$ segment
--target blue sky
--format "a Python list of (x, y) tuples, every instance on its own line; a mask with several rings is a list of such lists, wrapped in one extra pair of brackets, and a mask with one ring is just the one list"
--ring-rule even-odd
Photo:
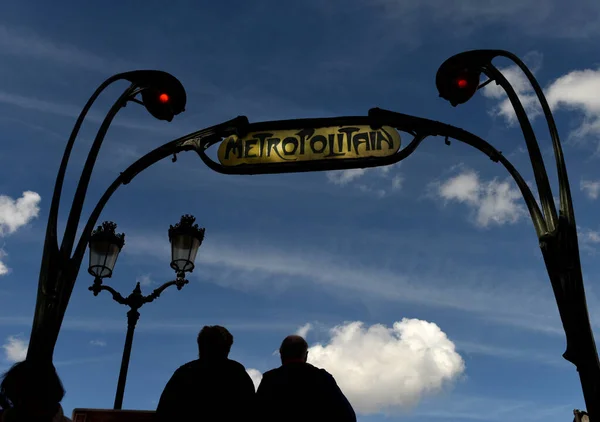
[[(225, 324), (236, 338), (231, 355), (256, 375), (280, 364), (274, 352), (285, 335), (302, 330), (311, 346), (311, 360), (332, 372), (364, 421), (436, 419), (441, 421), (478, 420), (565, 421), (584, 404), (575, 367), (562, 359), (564, 336), (532, 225), (506, 172), (479, 152), (455, 142), (448, 148), (441, 139), (429, 139), (408, 159), (397, 166), (366, 171), (256, 176), (226, 176), (212, 173), (192, 152), (155, 165), (116, 193), (100, 219), (115, 221), (127, 239), (110, 284), (127, 295), (139, 279), (145, 293), (173, 277), (166, 229), (185, 213), (194, 214), (207, 233), (189, 284), (180, 292), (173, 288), (142, 309), (135, 337), (124, 408), (154, 409), (166, 381), (178, 366), (196, 357), (196, 333), (205, 324)], [(376, 106), (441, 121), (464, 128), (488, 140), (506, 154), (529, 182), (533, 180), (521, 135), (503, 96), (492, 86), (458, 109), (438, 98), (434, 80), (438, 66), (451, 55), (473, 48), (502, 48), (518, 54), (534, 70), (551, 103), (564, 144), (577, 215), (589, 309), (597, 337), (600, 333), (598, 199), (599, 195), (600, 75), (597, 47), (600, 36), (600, 4), (595, 1), (450, 1), (348, 0), (273, 2), (145, 2), (143, 7), (109, 1), (101, 3), (4, 1), (0, 6), (0, 236), (0, 338), (5, 347), (0, 366), (6, 369), (25, 349), (32, 320), (44, 232), (53, 183), (67, 137), (82, 106), (104, 78), (121, 71), (150, 67), (174, 73), (188, 90), (188, 107), (171, 123), (156, 121), (135, 103), (122, 110), (110, 130), (98, 160), (85, 208), (88, 213), (113, 178), (137, 157), (174, 138), (243, 114), (251, 121), (364, 114)], [(86, 288), (93, 282), (82, 266), (55, 353), (56, 366), (68, 392), (62, 404), (69, 415), (74, 407), (112, 408), (126, 326), (125, 309), (104, 293), (95, 298)], [(62, 229), (81, 167), (99, 122), (125, 85), (117, 85), (104, 92), (83, 128), (69, 168), (61, 212)], [(531, 115), (554, 184), (555, 175), (547, 131), (522, 76), (501, 59), (497, 64), (516, 87)]]

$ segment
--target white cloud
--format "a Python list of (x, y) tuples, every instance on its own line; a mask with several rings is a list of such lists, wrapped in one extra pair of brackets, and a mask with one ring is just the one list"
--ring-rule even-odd
[(262, 373), (256, 369), (250, 368), (246, 370), (253, 382), (255, 389), (256, 390), (257, 390), (259, 386), (262, 379)]
[[(528, 80), (521, 70), (515, 65), (499, 69), (514, 89), (522, 103), (529, 117), (532, 119), (541, 114), (541, 108), (530, 84)], [(517, 124), (517, 120), (515, 112), (509, 100), (501, 86), (493, 82), (483, 88), (483, 95), (499, 101), (499, 105), (492, 110), (492, 114), (502, 117), (511, 125)], [(539, 52), (534, 51), (527, 54), (522, 59), (534, 74), (541, 66), (542, 56)]]
[[(399, 167), (399, 164), (379, 167), (339, 170), (326, 172), (326, 177), (330, 183), (340, 186), (352, 185), (364, 193), (373, 194), (381, 199), (388, 194), (388, 189), (394, 191), (400, 190), (404, 179), (401, 174), (391, 172), (394, 168)], [(375, 175), (389, 183), (385, 185), (379, 180), (375, 183), (367, 183), (364, 181), (365, 175)], [(361, 183), (356, 183), (361, 179)]]
[(588, 198), (594, 200), (599, 198), (600, 192), (600, 180), (593, 181), (591, 180), (583, 180), (583, 178), (580, 182), (580, 189), (586, 194)]
[(565, 108), (571, 110), (580, 110), (584, 115), (584, 119), (580, 127), (576, 130), (572, 132), (573, 136), (581, 138), (590, 135), (600, 136), (600, 99), (597, 94), (600, 90), (600, 70), (584, 69), (586, 70), (576, 70), (558, 78), (546, 89), (546, 94), (550, 106), (554, 109)]
[(349, 322), (331, 329), (331, 338), (327, 344), (317, 344), (309, 348), (309, 362), (330, 372), (350, 401), (357, 412), (363, 414), (384, 413), (393, 413), (413, 407), (424, 397), (438, 392), (459, 378), (465, 370), (464, 361), (456, 351), (455, 345), (436, 324), (422, 320), (405, 318), (396, 323), (390, 328), (380, 324), (365, 327), (362, 322)]
[(306, 337), (308, 333), (313, 327), (311, 323), (307, 323), (302, 326), (296, 331), (296, 335), (298, 335), (306, 339)]
[(585, 243), (600, 243), (600, 231), (595, 231), (588, 229), (586, 229), (579, 232), (579, 237), (580, 235), (583, 239), (581, 240)]
[(27, 356), (28, 342), (27, 342), (18, 336), (9, 336), (6, 340), (2, 347), (3, 347), (5, 354), (5, 359), (10, 362), (19, 362), (25, 360), (26, 356)]
[(400, 174), (396, 175), (392, 178), (392, 190), (398, 190), (402, 188), (402, 185), (404, 181), (404, 179)]
[(1, 260), (1, 259), (7, 255), (5, 251), (4, 250), (0, 248), (0, 272), (0, 276), (8, 274), (10, 271), (10, 270)]
[(357, 184), (357, 188), (362, 192), (367, 193), (371, 193), (375, 195), (379, 198), (382, 198), (387, 195), (385, 189), (371, 187), (364, 184)]
[(525, 213), (525, 209), (521, 203), (517, 202), (522, 199), (522, 194), (507, 181), (499, 182), (495, 179), (486, 182), (481, 180), (476, 172), (471, 170), (464, 170), (463, 172), (441, 183), (437, 182), (431, 185), (436, 191), (437, 196), (447, 201), (454, 200), (468, 205), (473, 210), (473, 217), (477, 226), (486, 227), (492, 224), (508, 224), (516, 223)]
[(38, 193), (30, 191), (25, 191), (21, 197), (15, 200), (8, 196), (4, 195), (0, 195), (0, 236), (11, 234), (21, 227), (27, 224), (34, 218), (38, 216), (39, 212), (39, 205), (41, 198)]
[(593, 230), (588, 228), (577, 227), (577, 231), (578, 237), (580, 244), (580, 249), (593, 256), (596, 255), (598, 246), (600, 245), (600, 231)]
[[(29, 223), (32, 219), (37, 217), (39, 213), (39, 205), (41, 198), (38, 193), (30, 191), (25, 191), (21, 197), (15, 200), (8, 196), (4, 195), (0, 195), (0, 238), (15, 233), (21, 227)], [(11, 270), (1, 260), (8, 254), (0, 247), (0, 276), (8, 274)]]
[(141, 286), (151, 286), (155, 284), (154, 280), (150, 277), (150, 274), (146, 274), (136, 278), (136, 282), (139, 282)]
[(326, 175), (329, 181), (337, 185), (345, 185), (354, 180), (364, 175), (367, 169), (357, 168), (359, 169), (353, 169), (333, 171), (327, 172)]
[[(583, 120), (577, 129), (573, 130), (570, 135), (575, 138), (584, 138), (588, 136), (600, 137), (600, 99), (596, 93), (600, 91), (600, 69), (586, 69), (582, 70), (575, 70), (557, 78), (544, 89), (544, 93), (553, 112), (562, 108), (568, 110), (580, 111), (583, 115)], [(541, 115), (541, 108), (533, 89), (524, 75), (517, 66), (513, 65), (508, 67), (499, 69), (511, 84), (517, 93), (528, 115), (532, 120)], [(501, 87), (492, 82), (483, 89), (483, 94), (488, 97), (499, 101), (498, 105), (492, 110), (492, 114), (505, 118), (510, 125), (514, 125), (517, 121), (513, 107)], [(539, 69), (541, 62), (541, 54), (534, 52), (525, 56), (523, 60), (534, 73)], [(597, 149), (600, 153), (600, 142)]]
[(104, 347), (108, 344), (105, 341), (101, 340), (91, 340), (89, 345), (101, 347)]

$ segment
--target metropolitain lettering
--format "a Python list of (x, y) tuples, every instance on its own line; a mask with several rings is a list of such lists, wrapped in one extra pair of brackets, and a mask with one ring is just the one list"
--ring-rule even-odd
[(348, 158), (356, 158), (376, 156), (385, 156), (396, 152), (400, 146), (400, 138), (396, 130), (390, 127), (383, 127), (377, 130), (373, 130), (368, 126), (347, 126), (311, 129), (270, 131), (252, 133), (244, 138), (233, 136), (225, 139), (219, 148), (219, 160), (224, 164), (245, 163), (259, 163)]

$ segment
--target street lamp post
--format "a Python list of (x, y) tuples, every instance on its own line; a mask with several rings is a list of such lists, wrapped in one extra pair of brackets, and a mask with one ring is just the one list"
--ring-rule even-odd
[(179, 223), (169, 228), (169, 238), (171, 245), (171, 266), (177, 274), (176, 279), (165, 283), (146, 296), (142, 295), (139, 281), (129, 296), (124, 297), (112, 287), (103, 284), (103, 279), (111, 277), (119, 254), (124, 244), (124, 234), (115, 234), (116, 224), (106, 221), (91, 234), (89, 245), (90, 254), (88, 271), (94, 278), (93, 285), (88, 288), (96, 296), (103, 290), (108, 291), (116, 302), (130, 308), (127, 314), (127, 332), (120, 369), (114, 404), (114, 409), (122, 409), (123, 399), (135, 328), (140, 315), (139, 310), (144, 304), (155, 301), (166, 288), (175, 285), (179, 291), (188, 281), (185, 277), (185, 272), (193, 272), (195, 258), (204, 238), (205, 229), (198, 227), (193, 216), (189, 215), (183, 215)]

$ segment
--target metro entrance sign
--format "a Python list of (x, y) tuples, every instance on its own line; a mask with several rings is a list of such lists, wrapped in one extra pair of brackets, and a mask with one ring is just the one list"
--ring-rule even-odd
[[(376, 108), (370, 109), (367, 116), (351, 116), (327, 118), (285, 120), (250, 123), (244, 115), (207, 130), (198, 131), (172, 142), (169, 149), (170, 153), (184, 151), (195, 150), (206, 165), (213, 170), (225, 174), (249, 175), (338, 170), (358, 168), (369, 168), (394, 164), (410, 156), (425, 138), (432, 136), (444, 136), (448, 146), (451, 138), (472, 146), (483, 152), (494, 161), (503, 164), (511, 174), (529, 203), (531, 193), (525, 182), (512, 166), (496, 148), (474, 134), (444, 123)], [(401, 138), (398, 131), (406, 132), (414, 138), (400, 150)], [(219, 144), (217, 153), (218, 163), (206, 154), (210, 147)], [(531, 204), (535, 204), (535, 199), (531, 198)]]
[(235, 135), (229, 137), (222, 142), (218, 151), (218, 159), (223, 166), (250, 165), (304, 161), (356, 159), (360, 158), (385, 157), (396, 153), (400, 147), (400, 136), (394, 128), (388, 126), (377, 129), (367, 126), (341, 126), (337, 127), (306, 128), (286, 130), (254, 132), (242, 137)]

